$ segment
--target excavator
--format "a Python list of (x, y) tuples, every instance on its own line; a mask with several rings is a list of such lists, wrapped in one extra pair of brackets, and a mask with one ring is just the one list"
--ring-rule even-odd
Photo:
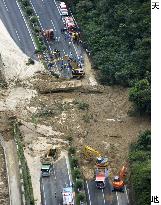
[(54, 33), (53, 29), (48, 29), (44, 31), (42, 31), (42, 35), (48, 40), (50, 40), (48, 41), (54, 40)]
[(84, 146), (83, 151), (84, 156), (88, 159), (93, 159), (93, 157), (96, 157), (96, 167), (99, 168), (99, 167), (102, 168), (102, 167), (106, 168), (108, 164), (108, 158), (104, 157), (102, 157), (102, 155), (96, 150), (89, 146)]
[(112, 191), (117, 191), (124, 192), (124, 189), (125, 185), (124, 180), (126, 176), (127, 172), (127, 168), (124, 166), (123, 166), (120, 171), (118, 176), (115, 176), (113, 181), (112, 184), (113, 188)]

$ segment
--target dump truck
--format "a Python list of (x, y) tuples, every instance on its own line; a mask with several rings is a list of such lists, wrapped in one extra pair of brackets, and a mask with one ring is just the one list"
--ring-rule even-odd
[(95, 156), (96, 158), (96, 167), (100, 168), (103, 167), (107, 167), (108, 165), (108, 159), (107, 157), (103, 157), (101, 153), (98, 151), (89, 146), (84, 146), (83, 151), (83, 153), (86, 159), (92, 160)]
[(47, 153), (45, 153), (45, 154), (41, 159), (41, 165), (42, 163), (41, 170), (41, 175), (42, 177), (46, 177), (50, 176), (53, 166), (53, 159), (55, 159), (57, 155), (57, 151), (54, 147), (53, 149), (51, 145), (48, 149)]
[(41, 170), (41, 176), (44, 177), (49, 177), (51, 173), (52, 167), (52, 163), (50, 162), (45, 161), (47, 162), (42, 163)]
[(108, 169), (104, 168), (99, 168), (101, 167), (97, 168), (96, 167), (95, 178), (96, 186), (98, 189), (102, 189), (105, 188), (106, 184), (106, 180), (108, 176)]
[(48, 29), (44, 31), (42, 31), (42, 35), (48, 40), (50, 40), (48, 41), (54, 40), (54, 33), (53, 29)]
[(112, 184), (113, 188), (112, 191), (117, 191), (124, 192), (125, 185), (124, 180), (126, 176), (127, 170), (128, 169), (124, 166), (123, 166), (120, 171), (118, 175), (114, 177)]
[(74, 205), (74, 198), (75, 194), (72, 187), (65, 187), (67, 188), (63, 188), (62, 197), (63, 195), (63, 205)]

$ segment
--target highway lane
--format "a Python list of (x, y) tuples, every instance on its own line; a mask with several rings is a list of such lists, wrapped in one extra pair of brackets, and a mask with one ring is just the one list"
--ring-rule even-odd
[(112, 203), (111, 196), (112, 198), (111, 187), (111, 186), (107, 179), (106, 183), (106, 187), (103, 189), (97, 189), (95, 185), (95, 181), (94, 180), (86, 181), (86, 185), (88, 196), (88, 204), (91, 205), (111, 205)]
[[(63, 22), (59, 13), (57, 2), (53, 0), (46, 1), (34, 0), (30, 0), (31, 3), (35, 12), (38, 17), (39, 18), (42, 29), (47, 29), (52, 28), (54, 31), (55, 36), (58, 40), (59, 41), (49, 42), (48, 42), (51, 50), (57, 49), (61, 51), (61, 56), (62, 58), (65, 54), (66, 55), (70, 56), (70, 53), (72, 53), (73, 60), (74, 59), (78, 61), (78, 56), (83, 56), (83, 51), (81, 48), (81, 47), (74, 45), (69, 36), (67, 37), (69, 38), (65, 38), (65, 35), (61, 33), (61, 29), (65, 27), (64, 26)], [(57, 62), (56, 65), (57, 65), (57, 69), (61, 67), (61, 62)], [(69, 41), (72, 42), (70, 46), (69, 44)]]
[(26, 19), (25, 21), (18, 7), (17, 1), (15, 0), (1, 0), (0, 3), (0, 17), (2, 21), (7, 29), (9, 33), (13, 39), (23, 52), (29, 56), (33, 56), (35, 49), (35, 47), (31, 37), (31, 33), (26, 25)]
[(45, 177), (41, 178), (41, 187), (42, 201), (43, 205), (58, 205), (62, 204), (62, 192), (64, 187), (72, 185), (70, 184), (72, 183), (70, 178), (66, 160), (66, 158), (64, 157), (54, 163), (53, 170), (50, 177)]

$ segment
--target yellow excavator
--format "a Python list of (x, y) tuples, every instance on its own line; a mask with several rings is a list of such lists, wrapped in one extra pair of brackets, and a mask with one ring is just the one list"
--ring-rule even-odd
[(108, 158), (102, 156), (100, 152), (96, 150), (89, 146), (84, 146), (83, 151), (83, 153), (86, 159), (92, 160), (94, 156), (95, 158), (96, 156), (96, 166), (97, 168), (106, 167), (108, 166)]

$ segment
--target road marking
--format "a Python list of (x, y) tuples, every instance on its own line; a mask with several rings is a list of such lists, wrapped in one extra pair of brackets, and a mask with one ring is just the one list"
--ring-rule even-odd
[(55, 179), (56, 181), (56, 173), (54, 168), (53, 166), (53, 170)]
[(41, 28), (43, 28), (38, 15), (31, 1), (31, 0), (30, 1), (31, 5), (37, 17)]
[(28, 31), (33, 44), (35, 49), (36, 49), (36, 46), (34, 41), (30, 30), (27, 23), (25, 18), (22, 12), (17, 0), (16, 1), (16, 3), (20, 12), (22, 17), (24, 21)]
[(102, 191), (104, 203), (105, 205), (105, 199), (104, 190), (102, 188)]
[(44, 205), (46, 205), (46, 198), (44, 188), (43, 184), (42, 183), (42, 187), (44, 195)]
[(5, 0), (3, 0), (3, 3), (7, 11), (8, 11), (8, 8), (6, 4)]
[(51, 21), (51, 22), (54, 28), (54, 29), (56, 33), (56, 29), (54, 24), (52, 20)]
[(17, 29), (16, 31), (15, 31), (19, 41), (21, 41), (20, 37), (19, 36)]
[(90, 196), (89, 189), (87, 181), (86, 182), (87, 186), (87, 190), (89, 198), (89, 205), (91, 205), (91, 201)]
[(125, 191), (128, 203), (129, 205), (129, 200), (127, 190), (125, 185)]
[(55, 0), (54, 1), (54, 2), (60, 15), (61, 16), (60, 10)]
[(119, 205), (119, 203), (118, 194), (116, 190), (116, 194), (118, 205)]
[(67, 160), (68, 160), (67, 157), (65, 157), (66, 161), (66, 164), (68, 172), (69, 179), (70, 185), (72, 185), (71, 176), (70, 177), (70, 172), (69, 169), (70, 171), (69, 162)]

